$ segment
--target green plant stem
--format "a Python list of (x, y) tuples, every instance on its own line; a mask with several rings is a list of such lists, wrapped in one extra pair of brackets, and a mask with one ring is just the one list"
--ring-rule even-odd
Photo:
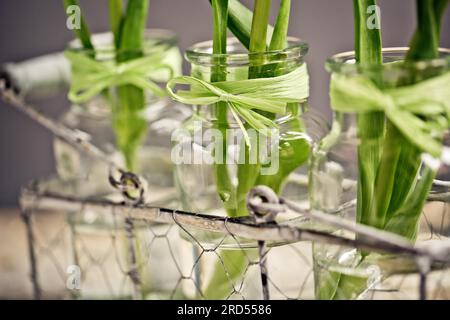
[(376, 0), (354, 0), (356, 17), (355, 20), (356, 36), (357, 36), (355, 45), (358, 63), (362, 65), (362, 66), (367, 65), (371, 66), (376, 65), (380, 65), (383, 63), (382, 58), (382, 49), (381, 30), (376, 28), (368, 28), (367, 23), (368, 14), (367, 13), (367, 8), (378, 4)]
[[(141, 113), (145, 106), (145, 95), (143, 90), (131, 85), (125, 85), (117, 88), (118, 105), (113, 106), (113, 122), (118, 146), (125, 158), (126, 162), (127, 168), (132, 171), (136, 170), (136, 157), (137, 150), (141, 144), (147, 130), (147, 121), (142, 117)], [(149, 4), (149, 0), (129, 0), (127, 6), (125, 16), (122, 20), (119, 25), (120, 30), (114, 29), (115, 41), (119, 46), (116, 52), (116, 59), (118, 63), (135, 59), (143, 56), (144, 52), (144, 34), (146, 26)], [(136, 258), (139, 266), (142, 259), (139, 249), (141, 246), (138, 235), (135, 240), (138, 254)], [(141, 278), (145, 274), (141, 268), (137, 270)], [(120, 13), (117, 3), (114, 9), (116, 15)], [(141, 292), (142, 298), (144, 298), (146, 288), (142, 287)], [(117, 28), (118, 16), (112, 17)]]
[[(81, 15), (80, 20), (80, 27), (79, 29), (75, 28), (74, 31), (75, 34), (80, 41), (84, 49), (89, 50), (94, 50), (94, 47), (91, 41), (91, 34), (85, 21), (83, 15)], [(78, 1), (76, 0), (64, 0), (63, 2), (66, 10), (71, 6), (76, 6), (80, 7)]]
[[(250, 44), (251, 30), (252, 26), (253, 14), (251, 10), (250, 10), (238, 0), (229, 0), (228, 13), (228, 28), (245, 47), (249, 50)], [(267, 29), (266, 43), (268, 47), (272, 37), (273, 27), (269, 25)], [(213, 0), (209, 0), (211, 4), (212, 1)]]
[(439, 42), (441, 35), (441, 30), (444, 13), (450, 3), (450, 0), (434, 0), (435, 24), (436, 22), (437, 34), (438, 42)]
[[(251, 34), (249, 46), (249, 51), (251, 55), (250, 61), (249, 74), (249, 79), (259, 78), (265, 76), (264, 71), (264, 67), (263, 54), (267, 49), (266, 41), (267, 37), (267, 32), (269, 21), (270, 10), (271, 4), (271, 0), (254, 0), (254, 9), (251, 30)], [(259, 52), (262, 55), (258, 55)]]
[[(358, 148), (359, 176), (358, 183), (358, 192), (357, 221), (364, 224), (375, 225), (379, 224), (374, 219), (372, 212), (374, 195), (375, 181), (381, 154), (381, 143), (385, 129), (385, 120), (383, 112), (372, 112), (358, 116), (358, 134), (360, 141)], [(378, 29), (369, 29), (367, 26), (367, 7), (377, 5), (375, 0), (354, 0), (355, 24), (355, 41), (356, 55), (358, 62), (361, 66), (382, 65), (382, 50), (381, 31)], [(379, 83), (378, 79), (373, 80)]]
[(370, 213), (372, 218), (369, 221), (370, 225), (378, 228), (383, 229), (389, 215), (388, 211), (392, 198), (395, 194), (402, 193), (402, 190), (395, 187), (396, 183), (396, 177), (395, 172), (400, 161), (401, 148), (402, 146), (398, 138), (400, 133), (396, 127), (389, 121), (387, 121), (386, 128), (386, 133), (384, 141), (382, 155), (376, 178), (372, 206)]
[[(229, 128), (228, 119), (228, 105), (224, 102), (219, 102), (214, 107), (215, 116), (217, 120), (215, 124), (216, 128), (220, 130), (222, 138), (222, 150), (215, 150), (221, 153), (223, 161), (219, 163), (215, 160), (214, 169), (217, 191), (227, 212), (228, 216), (232, 217), (236, 216), (236, 192), (229, 174), (227, 162), (227, 129)], [(227, 54), (227, 32), (228, 10), (228, 0), (212, 0), (213, 26), (213, 54)], [(226, 69), (224, 65), (227, 61), (218, 61), (217, 66), (214, 67), (211, 74), (211, 82), (226, 81)]]
[[(114, 106), (113, 115), (118, 147), (122, 152), (125, 158), (128, 170), (136, 170), (136, 152), (142, 141), (147, 130), (147, 125), (146, 121), (140, 114), (145, 106), (145, 98), (144, 91), (132, 85), (125, 85), (117, 88), (118, 100), (118, 105)], [(144, 36), (149, 4), (149, 0), (129, 0), (120, 38), (120, 45), (117, 54), (117, 62), (119, 63), (135, 59), (143, 56), (144, 44)]]
[[(284, 182), (288, 176), (308, 159), (310, 151), (310, 146), (308, 141), (303, 137), (296, 135), (283, 134), (280, 138), (278, 150), (279, 160), (279, 168), (277, 173), (270, 175), (259, 175), (256, 184), (270, 186), (277, 194), (281, 193)], [(269, 48), (269, 51), (282, 50), (288, 47), (288, 33), (291, 4), (291, 0), (282, 0), (280, 6), (272, 37)], [(299, 103), (289, 103), (286, 109), (292, 118), (283, 125), (287, 127), (287, 132), (305, 132), (305, 128), (302, 120), (300, 117), (301, 111)], [(274, 77), (286, 72), (286, 67), (285, 63), (281, 62), (276, 67), (270, 66), (274, 71)], [(270, 162), (268, 165), (272, 165)]]
[(411, 42), (409, 51), (406, 58), (407, 61), (413, 61), (425, 59), (432, 59), (436, 57), (437, 50), (439, 41), (438, 37), (439, 35), (439, 31), (437, 27), (437, 20), (434, 4), (434, 0), (416, 0), (417, 10), (417, 29)]
[(280, 6), (278, 14), (270, 44), (269, 51), (280, 50), (284, 49), (288, 46), (287, 40), (290, 17), (291, 0), (281, 0)]
[[(214, 265), (213, 274), (206, 287), (203, 294), (206, 299), (224, 299), (233, 291), (229, 284), (241, 277), (242, 273), (245, 269), (247, 262), (246, 255), (240, 250), (220, 250), (221, 259), (217, 260)], [(215, 160), (214, 169), (217, 191), (221, 199), (229, 217), (236, 217), (236, 191), (229, 175), (227, 161), (227, 129), (229, 128), (228, 119), (228, 104), (225, 102), (219, 102), (214, 107), (215, 116), (216, 118), (215, 127), (220, 130), (222, 138), (222, 149), (214, 151), (222, 153), (223, 162), (219, 163)], [(212, 0), (213, 26), (213, 54), (227, 54), (227, 40), (228, 0)], [(213, 68), (211, 75), (211, 82), (226, 81), (226, 59), (218, 59), (217, 64)]]
[[(228, 28), (239, 40), (246, 48), (250, 48), (251, 37), (253, 28), (254, 14), (238, 0), (228, 0), (228, 15), (227, 24)], [(220, 166), (216, 166), (216, 177), (222, 177), (219, 179), (215, 178), (218, 183), (218, 189), (222, 199), (227, 199), (225, 206), (229, 215), (232, 216), (248, 214), (244, 204), (245, 198), (244, 191), (249, 188), (249, 185), (245, 186), (242, 182), (239, 189), (243, 192), (238, 191), (241, 200), (239, 206), (236, 202), (236, 192), (225, 170), (220, 170)], [(265, 47), (269, 46), (272, 37), (273, 27), (269, 25), (266, 25)], [(224, 117), (218, 113), (217, 119), (222, 119), (220, 122), (225, 124)], [(244, 152), (248, 158), (249, 154), (249, 150), (246, 146)], [(219, 31), (214, 31), (215, 36), (214, 37), (216, 40), (216, 34), (219, 35)], [(241, 175), (244, 176), (243, 172), (244, 168), (241, 168)], [(219, 17), (220, 15), (215, 14), (213, 9), (213, 15)], [(219, 27), (218, 27), (213, 29), (221, 31)], [(213, 4), (213, 0), (209, 0), (211, 4)], [(221, 23), (222, 27), (225, 23)]]
[(109, 3), (109, 17), (111, 29), (114, 36), (115, 49), (116, 48), (117, 50), (120, 46), (121, 40), (121, 32), (123, 21), (123, 0), (109, 0), (108, 5)]
[[(257, 137), (252, 142), (252, 147), (242, 143), (241, 150), (241, 164), (238, 165), (237, 174), (238, 178), (237, 195), (237, 214), (240, 216), (248, 215), (248, 211), (246, 205), (246, 198), (249, 191), (255, 184), (260, 171), (259, 154), (258, 150), (259, 146), (259, 138)], [(255, 0), (254, 7), (250, 41), (249, 48), (250, 54), (263, 53), (266, 51), (267, 30), (269, 22), (269, 17), (271, 4), (271, 0)], [(261, 57), (253, 54), (250, 60), (249, 75), (249, 79), (259, 78), (263, 76), (262, 72), (263, 70)]]
[[(359, 169), (357, 199), (357, 222), (363, 224), (382, 227), (382, 223), (377, 217), (375, 199), (376, 177), (380, 162), (382, 150), (382, 143), (385, 131), (385, 117), (383, 112), (372, 112), (358, 115), (357, 122), (359, 143), (358, 148), (358, 165)], [(355, 53), (358, 64), (363, 68), (367, 66), (372, 67), (383, 64), (381, 33), (379, 29), (369, 29), (367, 25), (367, 7), (377, 5), (376, 0), (354, 0), (355, 42)], [(322, 299), (350, 299), (355, 297), (355, 292), (358, 294), (366, 288), (366, 281), (342, 273), (329, 271), (329, 275), (316, 285), (316, 296)], [(376, 73), (370, 76), (374, 82), (381, 86), (380, 76)], [(361, 263), (366, 253), (362, 252), (362, 257), (357, 258), (354, 262), (355, 267)]]
[(255, 0), (253, 17), (249, 50), (252, 53), (258, 52), (262, 52), (266, 51), (267, 27), (268, 29), (270, 10), (271, 0)]

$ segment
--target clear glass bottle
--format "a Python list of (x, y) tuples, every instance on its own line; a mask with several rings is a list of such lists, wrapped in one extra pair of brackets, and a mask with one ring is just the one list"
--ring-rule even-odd
[[(137, 116), (147, 124), (146, 132), (137, 151), (135, 167), (133, 171), (143, 176), (149, 184), (149, 194), (152, 202), (164, 201), (176, 197), (173, 191), (173, 168), (170, 156), (171, 143), (170, 138), (173, 131), (180, 126), (183, 120), (190, 116), (189, 108), (179, 104), (175, 104), (168, 98), (159, 98), (147, 91), (145, 95), (145, 107)], [(108, 94), (101, 94), (81, 105), (73, 104), (70, 109), (62, 118), (62, 123), (68, 127), (79, 131), (81, 136), (86, 138), (125, 167), (125, 160), (123, 155), (118, 149), (117, 135), (114, 130), (114, 119), (111, 111), (114, 106), (119, 104), (116, 87), (107, 89)], [(108, 170), (103, 163), (78, 151), (57, 139), (55, 139), (55, 153), (57, 170), (59, 177), (66, 180), (87, 179), (90, 183), (85, 185), (89, 194), (106, 194), (111, 192), (108, 179)], [(175, 67), (175, 74), (181, 74), (181, 61), (177, 58), (179, 54), (176, 44), (176, 37), (171, 31), (153, 29), (146, 32), (144, 55), (152, 55), (154, 47), (163, 46), (167, 47), (167, 54), (166, 59), (174, 59), (179, 65)], [(96, 59), (108, 63), (115, 60), (116, 53), (112, 47), (112, 37), (109, 33), (93, 35), (93, 42), (96, 48)], [(91, 51), (85, 54), (92, 55)]]
[[(83, 211), (69, 214), (69, 220), (74, 236), (74, 255), (81, 261), (90, 261), (94, 257), (108, 257), (106, 266), (98, 266), (98, 270), (103, 270), (103, 274), (89, 271), (89, 263), (85, 263), (86, 268), (86, 277), (81, 290), (81, 298), (130, 298), (132, 294), (131, 280), (124, 282), (124, 273), (129, 266), (129, 253), (124, 221), (111, 215), (103, 215), (96, 212)], [(145, 178), (148, 185), (147, 202), (159, 206), (177, 208), (178, 204), (173, 174), (174, 167), (171, 158), (171, 134), (191, 113), (190, 109), (180, 104), (175, 104), (168, 98), (159, 98), (145, 91), (145, 108), (138, 115), (141, 121), (147, 124), (145, 135), (136, 153), (136, 163), (133, 171)], [(179, 274), (173, 256), (178, 256), (177, 249), (178, 233), (170, 232), (170, 226), (161, 224), (135, 223), (135, 241), (143, 298), (168, 297), (174, 289), (179, 279)], [(107, 198), (113, 200), (122, 201), (120, 193), (109, 185), (109, 167), (100, 160), (95, 159), (60, 140), (55, 138), (54, 148), (58, 177), (67, 185), (71, 185), (75, 196), (89, 198)], [(87, 139), (125, 168), (125, 158), (117, 146), (117, 137), (115, 133), (112, 108), (117, 102), (116, 87), (107, 89), (108, 94), (100, 94), (87, 102), (79, 105), (74, 103), (61, 119), (64, 125), (79, 132), (80, 136)], [(181, 63), (175, 35), (170, 31), (153, 29), (146, 31), (144, 56), (151, 55), (155, 46), (166, 46), (166, 59), (174, 59), (180, 64), (175, 66), (174, 74), (181, 74)], [(98, 34), (93, 36), (97, 59), (106, 63), (114, 61), (117, 53), (113, 49), (111, 34)], [(171, 255), (168, 245), (169, 241), (175, 252)], [(101, 281), (102, 277), (109, 281)], [(113, 242), (115, 248), (110, 247)]]
[[(310, 154), (311, 138), (307, 135), (303, 117), (307, 102), (288, 104), (287, 114), (271, 115), (280, 128), (275, 139), (265, 139), (260, 136), (251, 142), (258, 141), (262, 151), (257, 155), (264, 164), (259, 169), (259, 177), (255, 179), (254, 175), (241, 172), (254, 170), (251, 156), (244, 160), (243, 153), (247, 152), (242, 132), (238, 124), (227, 107), (226, 115), (221, 114), (217, 105), (193, 105), (193, 115), (174, 136), (173, 158), (176, 162), (175, 176), (180, 199), (184, 210), (219, 216), (248, 216), (245, 200), (248, 192), (240, 190), (240, 184), (250, 187), (260, 184), (268, 185), (278, 193), (288, 194), (298, 202), (307, 202), (306, 164)], [(262, 295), (259, 267), (255, 263), (258, 259), (257, 242), (224, 235), (189, 229), (182, 232), (186, 249), (182, 250), (184, 275), (194, 279), (185, 282), (184, 291), (188, 297), (215, 299), (235, 298), (260, 299)], [(288, 49), (255, 54), (250, 54), (237, 40), (229, 39), (227, 53), (220, 55), (212, 54), (212, 41), (197, 44), (187, 50), (186, 57), (191, 65), (191, 75), (205, 81), (231, 81), (248, 79), (257, 64), (260, 77), (272, 77), (288, 73), (304, 64), (304, 58), (308, 50), (307, 44), (295, 38), (290, 38)], [(269, 254), (268, 267), (275, 282), (271, 284), (274, 299), (281, 293), (274, 288), (275, 283), (279, 284), (282, 292), (298, 294), (300, 277), (288, 271), (289, 267), (301, 268), (302, 261), (298, 256), (287, 254), (289, 248), (275, 244), (269, 244), (272, 248)], [(281, 266), (279, 262), (291, 259), (292, 264), (285, 263)], [(232, 289), (241, 288), (238, 292)], [(219, 140), (223, 144), (215, 144)]]
[[(403, 153), (410, 145), (400, 133), (391, 127), (388, 120), (384, 119), (387, 134), (379, 136), (362, 137), (357, 114), (335, 112), (331, 132), (315, 146), (311, 162), (310, 181), (310, 193), (311, 209), (337, 215), (362, 223), (369, 224), (367, 218), (362, 217), (367, 206), (358, 196), (359, 182), (363, 164), (360, 155), (369, 146), (378, 146), (386, 150), (387, 143), (394, 140), (402, 142), (399, 147), (402, 152), (402, 163), (397, 169), (388, 209), (386, 222), (380, 227), (388, 231), (400, 234), (414, 241), (421, 238), (421, 232), (413, 233), (420, 228), (420, 217), (423, 206), (418, 205), (419, 212), (413, 214), (418, 217), (408, 220), (399, 218), (395, 223), (394, 216), (406, 212), (414, 213), (408, 209), (407, 204), (420, 197), (421, 187), (426, 185), (425, 179), (419, 179), (435, 172), (426, 161), (422, 161), (423, 157), (422, 152), (414, 151), (409, 154)], [(339, 246), (314, 243), (313, 248), (316, 299), (362, 299), (372, 297), (384, 279), (393, 273), (387, 265), (381, 266), (381, 256)], [(327, 68), (330, 73), (350, 78), (364, 76), (375, 81), (380, 88), (397, 88), (417, 83), (443, 74), (450, 70), (450, 51), (441, 49), (441, 58), (435, 60), (412, 63), (402, 63), (408, 48), (388, 48), (383, 50), (384, 66), (362, 67), (356, 64), (354, 53), (344, 53), (336, 55), (327, 62)], [(380, 199), (375, 191), (389, 186), (380, 183), (373, 194), (365, 199)], [(345, 235), (345, 231), (331, 229), (330, 232)], [(434, 215), (442, 215), (442, 207), (434, 211)], [(412, 179), (409, 183), (405, 180), (408, 176)], [(356, 205), (348, 205), (354, 200)], [(425, 210), (430, 207), (425, 203)]]
[[(216, 138), (214, 129), (219, 128), (219, 117), (214, 106), (193, 106), (193, 116), (185, 122), (179, 133), (174, 135), (175, 141), (173, 153), (177, 161), (176, 176), (178, 189), (184, 209), (196, 212), (204, 212), (222, 215), (246, 215), (244, 194), (234, 195), (227, 191), (219, 177), (217, 170), (228, 173), (228, 178), (234, 188), (238, 183), (238, 165), (254, 164), (257, 152), (244, 161), (242, 155), (245, 143), (242, 132), (231, 113), (227, 111), (226, 124), (221, 126), (220, 130), (226, 130), (226, 140), (223, 144), (224, 151), (220, 152), (220, 160), (216, 161), (218, 151), (214, 144)], [(250, 54), (239, 42), (229, 39), (228, 54), (224, 55), (211, 54), (212, 42), (204, 42), (193, 46), (186, 52), (186, 58), (191, 64), (191, 75), (206, 81), (217, 78), (227, 81), (247, 79), (256, 60), (260, 70), (259, 77), (271, 77), (287, 73), (302, 65), (308, 49), (307, 44), (297, 39), (291, 39), (288, 49), (260, 54)], [(298, 172), (308, 159), (310, 144), (303, 119), (306, 103), (296, 103), (288, 106), (288, 113), (281, 115), (274, 115), (274, 120), (279, 125), (278, 139), (257, 140), (263, 145), (258, 155), (264, 163), (255, 184), (265, 184), (271, 186), (278, 194), (296, 186), (301, 189), (302, 182), (297, 183), (290, 173)], [(303, 192), (297, 189), (292, 193), (300, 197), (307, 195), (303, 184)], [(278, 141), (276, 152), (272, 149)], [(224, 165), (220, 166), (221, 159)]]

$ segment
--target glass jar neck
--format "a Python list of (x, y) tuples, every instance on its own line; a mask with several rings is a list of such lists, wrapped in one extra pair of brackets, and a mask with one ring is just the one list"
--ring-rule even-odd
[(383, 88), (394, 88), (413, 84), (442, 74), (450, 71), (450, 49), (439, 49), (439, 57), (435, 59), (411, 62), (405, 60), (408, 53), (409, 48), (384, 48), (382, 52), (383, 56), (383, 65), (361, 65), (357, 63), (355, 52), (347, 52), (338, 54), (329, 59), (326, 64), (326, 69), (333, 74), (337, 74), (349, 77), (362, 76), (373, 79), (376, 84)]
[[(304, 58), (308, 51), (308, 45), (300, 40), (295, 38), (289, 38), (287, 48), (283, 50), (262, 52), (263, 53), (250, 53), (237, 39), (229, 38), (227, 42), (227, 54), (213, 54), (213, 41), (202, 42), (194, 45), (186, 51), (185, 57), (191, 66), (191, 76), (208, 82), (229, 81), (243, 80), (257, 78), (270, 78), (283, 75), (292, 71), (304, 64)], [(201, 119), (212, 122), (216, 121), (216, 117), (213, 106), (200, 106), (194, 108), (194, 113)], [(292, 104), (284, 115), (275, 115), (276, 121), (284, 121), (284, 119), (301, 114), (301, 104)], [(238, 127), (238, 125), (233, 117), (229, 115), (228, 120), (230, 127)]]
[[(385, 48), (383, 51), (383, 65), (374, 65), (362, 66), (356, 63), (355, 52), (340, 53), (329, 59), (326, 64), (326, 68), (330, 73), (350, 78), (362, 76), (373, 80), (373, 83), (378, 86), (381, 90), (401, 87), (415, 84), (428, 79), (450, 72), (450, 49), (439, 49), (439, 58), (431, 60), (412, 62), (404, 61), (408, 52), (408, 48)], [(334, 127), (342, 132), (352, 132), (356, 131), (357, 123), (357, 113), (350, 113), (334, 112)]]
[(116, 50), (114, 46), (114, 36), (111, 32), (93, 34), (91, 39), (95, 49), (93, 50), (87, 50), (82, 48), (79, 40), (74, 40), (68, 43), (68, 50), (73, 50), (77, 52), (81, 52), (87, 55), (94, 57), (99, 61), (115, 61), (120, 55), (141, 56), (147, 56), (152, 54), (157, 50), (161, 50), (161, 46), (167, 50), (176, 47), (178, 41), (176, 35), (171, 30), (157, 29), (147, 29), (144, 34), (144, 44), (142, 50)]
[(259, 53), (250, 53), (237, 39), (229, 38), (227, 44), (227, 54), (213, 54), (213, 45), (212, 41), (203, 42), (195, 45), (188, 49), (185, 56), (187, 60), (191, 65), (191, 75), (200, 79), (213, 82), (220, 81), (226, 81), (243, 80), (258, 77), (273, 77), (288, 73), (297, 68), (304, 63), (304, 58), (308, 51), (308, 45), (300, 40), (295, 38), (289, 38), (288, 46), (285, 50), (270, 51)]

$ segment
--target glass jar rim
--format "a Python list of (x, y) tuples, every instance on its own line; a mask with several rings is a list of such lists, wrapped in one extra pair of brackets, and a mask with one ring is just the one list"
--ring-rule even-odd
[(249, 53), (247, 50), (238, 39), (231, 37), (227, 39), (228, 54), (216, 54), (212, 53), (213, 44), (212, 40), (200, 42), (193, 45), (186, 50), (185, 55), (186, 60), (193, 64), (202, 65), (209, 65), (216, 64), (219, 60), (222, 64), (231, 65), (248, 65), (253, 58), (264, 59), (268, 61), (273, 60), (283, 54), (283, 61), (289, 61), (301, 59), (309, 52), (309, 46), (306, 42), (294, 37), (288, 37), (288, 46), (286, 49), (278, 50), (270, 50), (260, 53)]
[[(86, 49), (81, 47), (81, 43), (79, 39), (75, 39), (69, 42), (67, 46), (67, 50), (85, 54), (88, 55), (101, 54), (102, 57), (112, 58), (119, 53), (125, 53), (142, 52), (135, 50), (116, 50), (113, 45), (113, 34), (110, 32), (94, 33), (91, 39), (95, 48), (93, 49)], [(144, 54), (152, 52), (152, 47), (159, 45), (176, 46), (178, 42), (178, 38), (175, 32), (167, 29), (156, 29), (153, 28), (144, 30), (144, 41), (154, 41), (151, 46), (144, 47)]]
[(450, 49), (444, 48), (439, 48), (439, 58), (404, 63), (400, 64), (396, 63), (388, 63), (393, 62), (404, 61), (404, 58), (409, 49), (408, 47), (390, 47), (382, 49), (383, 59), (385, 63), (381, 65), (361, 65), (356, 62), (356, 56), (355, 51), (351, 51), (339, 53), (326, 60), (326, 68), (330, 73), (351, 74), (360, 74), (368, 72), (382, 72), (397, 71), (401, 69), (412, 71), (422, 71), (431, 68), (450, 68)]

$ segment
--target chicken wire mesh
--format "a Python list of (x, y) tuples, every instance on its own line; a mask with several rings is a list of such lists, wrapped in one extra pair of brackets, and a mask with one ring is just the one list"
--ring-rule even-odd
[[(81, 181), (50, 180), (32, 183), (23, 190), (21, 198), (22, 215), (26, 225), (29, 248), (30, 278), (33, 285), (35, 298), (188, 299), (315, 299), (315, 281), (323, 271), (329, 272), (335, 268), (333, 255), (321, 259), (313, 252), (315, 246), (326, 246), (338, 252), (345, 250), (348, 257), (360, 249), (384, 254), (362, 270), (349, 266), (348, 270), (338, 271), (362, 278), (367, 289), (357, 298), (372, 299), (396, 299), (419, 298), (448, 299), (450, 294), (448, 264), (450, 260), (448, 198), (448, 186), (444, 185), (440, 193), (430, 195), (430, 201), (423, 213), (420, 236), (416, 247), (397, 236), (356, 224), (336, 216), (309, 211), (297, 203), (273, 195), (267, 190), (257, 190), (249, 196), (248, 203), (253, 213), (251, 217), (234, 219), (192, 213), (151, 205), (144, 201), (145, 190), (138, 177), (121, 169), (106, 155), (77, 133), (46, 117), (24, 102), (12, 91), (5, 90), (1, 94), (5, 100), (51, 131), (54, 135), (79, 151), (104, 162), (113, 186), (111, 195), (87, 196), (82, 193), (90, 185), (89, 174)], [(350, 203), (339, 210), (354, 210), (354, 203)], [(169, 207), (178, 208), (172, 202)]]
[[(413, 299), (417, 298), (448, 299), (450, 292), (448, 264), (448, 250), (444, 246), (448, 232), (448, 204), (431, 203), (432, 208), (426, 208), (422, 221), (420, 237), (416, 248), (395, 239), (382, 242), (369, 240), (358, 242), (349, 234), (342, 236), (308, 227), (312, 220), (302, 215), (279, 222), (258, 224), (250, 218), (242, 219), (230, 219), (148, 206), (131, 207), (120, 202), (80, 199), (61, 192), (64, 188), (58, 181), (36, 183), (23, 191), (22, 205), (30, 236), (30, 258), (36, 298), (55, 297), (67, 298), (156, 299), (262, 299), (265, 287), (269, 293), (268, 299), (314, 299), (314, 273), (333, 268), (331, 258), (328, 265), (319, 265), (313, 261), (312, 245), (323, 244), (352, 252), (358, 247), (386, 253), (363, 271), (362, 279), (367, 282), (367, 291), (359, 298), (372, 299)], [(60, 215), (59, 226), (51, 227), (52, 233), (40, 231), (46, 224), (46, 217), (53, 212)], [(258, 248), (258, 241), (266, 241), (262, 255)], [(430, 262), (429, 267), (421, 268), (423, 258)], [(267, 277), (267, 285), (263, 285), (263, 277)], [(51, 291), (58, 286), (61, 292)], [(74, 268), (79, 268), (77, 273), (73, 273)]]

